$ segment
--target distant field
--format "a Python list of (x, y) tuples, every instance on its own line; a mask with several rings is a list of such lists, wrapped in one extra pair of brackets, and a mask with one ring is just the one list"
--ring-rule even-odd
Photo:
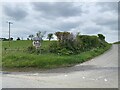
[(120, 41), (116, 42), (113, 44), (120, 44)]
[[(31, 67), (33, 68), (46, 69), (62, 67), (72, 66), (76, 64), (84, 62), (90, 59), (103, 53), (111, 47), (110, 43), (109, 45), (103, 48), (97, 48), (90, 51), (85, 52), (75, 55), (68, 55), (70, 56), (62, 55), (60, 57), (60, 55), (49, 53), (43, 53), (38, 55), (36, 54), (31, 54), (26, 52), (25, 50), (27, 47), (32, 45), (32, 41), (28, 40), (29, 41), (25, 40), (21, 41), (23, 40), (19, 41), (11, 41), (10, 45), (10, 49), (9, 46), (9, 42), (7, 41), (3, 41), (2, 44), (2, 61), (3, 69), (14, 68), (31, 68)], [(42, 43), (42, 47), (40, 47), (45, 49), (48, 50), (49, 44), (53, 41), (43, 41)]]
[[(32, 41), (30, 40), (21, 40), (19, 41), (11, 41), (10, 44), (10, 49), (19, 49), (17, 48), (22, 49), (28, 48), (27, 47), (32, 45)], [(49, 46), (50, 42), (49, 41), (45, 41), (43, 42), (42, 43), (42, 48), (47, 48)], [(2, 46), (3, 46), (2, 49), (7, 48), (9, 48), (9, 42), (7, 41), (3, 41)]]

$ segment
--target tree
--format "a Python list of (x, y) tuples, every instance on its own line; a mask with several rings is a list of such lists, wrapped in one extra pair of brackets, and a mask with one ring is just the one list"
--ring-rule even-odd
[(37, 37), (42, 39), (46, 33), (46, 31), (40, 32), (42, 31), (38, 31), (36, 34)]
[(71, 34), (73, 33), (67, 32), (56, 32), (55, 34), (57, 37), (58, 41), (51, 44), (49, 49), (51, 53), (52, 52), (55, 53), (59, 53), (59, 55), (63, 54), (67, 55), (76, 54), (90, 50), (95, 50), (95, 48), (104, 47), (105, 47), (107, 43), (105, 42), (105, 38), (102, 34), (98, 34), (98, 36), (81, 35), (80, 35), (79, 31), (76, 35)]
[(12, 41), (13, 39), (11, 36), (10, 40)]
[(31, 38), (31, 41), (33, 39), (34, 35), (30, 34), (32, 35), (29, 35), (29, 38)]
[(10, 40), (6, 38), (2, 38), (3, 41), (8, 41)]
[(47, 39), (48, 37), (49, 41), (52, 39), (53, 39), (53, 34), (51, 33), (49, 33)]
[(70, 38), (71, 33), (69, 32), (56, 32), (55, 35), (56, 35), (58, 40), (61, 42), (61, 41), (64, 42), (68, 39)]
[(18, 40), (20, 40), (19, 36), (17, 39)]
[(26, 39), (29, 40), (29, 38)]
[(41, 36), (41, 31), (38, 31), (36, 34), (36, 36), (40, 38)]
[(59, 42), (62, 40), (62, 32), (56, 32), (55, 35), (56, 35)]
[(100, 40), (105, 41), (105, 36), (101, 34), (98, 34), (98, 36)]
[(62, 35), (62, 40), (64, 41), (70, 38), (70, 32), (63, 32)]

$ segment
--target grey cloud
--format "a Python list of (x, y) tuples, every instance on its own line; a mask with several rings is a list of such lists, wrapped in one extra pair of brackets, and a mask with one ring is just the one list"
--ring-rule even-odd
[(3, 11), (5, 14), (6, 15), (10, 17), (11, 18), (15, 19), (16, 20), (20, 20), (26, 17), (28, 13), (27, 14), (26, 10), (23, 9), (25, 8), (21, 8), (18, 6), (13, 6), (15, 7), (4, 5), (3, 7)]
[(69, 2), (58, 2), (54, 3), (42, 2), (34, 2), (33, 4), (32, 2), (33, 8), (34, 9), (38, 11), (38, 12), (42, 13), (42, 16), (48, 17), (52, 18), (50, 17), (65, 17), (74, 16), (81, 15), (82, 11), (80, 7), (74, 6), (73, 3)]
[(98, 2), (96, 5), (101, 7), (100, 11), (102, 12), (107, 11), (112, 11), (117, 12), (118, 10), (118, 2)]
[[(95, 18), (97, 19), (93, 20), (96, 24), (102, 26), (100, 27), (104, 26), (109, 28), (113, 30), (117, 30), (118, 28), (118, 21), (115, 19), (106, 19), (101, 17), (99, 18)], [(107, 17), (107, 16), (106, 15), (106, 17)]]
[(98, 25), (104, 26), (109, 28), (113, 30), (118, 30), (118, 26), (117, 21), (115, 22), (109, 22), (105, 21), (107, 22), (104, 22), (100, 23), (102, 22), (97, 22)]
[(81, 24), (78, 22), (65, 22), (63, 23), (62, 23), (55, 28), (59, 28), (57, 29), (64, 31), (69, 31), (69, 30), (77, 27)]
[(117, 21), (111, 19), (109, 20), (98, 19), (98, 18), (95, 20), (97, 24), (102, 25), (108, 25), (117, 24)]
[(82, 31), (87, 34), (95, 34), (99, 33), (102, 29), (101, 27), (97, 26), (86, 26), (88, 27), (84, 27)]
[[(116, 38), (112, 36), (117, 36), (115, 32), (114, 34), (113, 31), (118, 31), (113, 29), (117, 29), (117, 22), (115, 16), (116, 18), (117, 13), (112, 11), (116, 11), (116, 9), (114, 5), (113, 8), (111, 4), (111, 8), (107, 3), (99, 3), (99, 5), (93, 4), (95, 6), (93, 6), (90, 4), (86, 3), (86, 6), (83, 5), (85, 4), (68, 2), (64, 3), (63, 2), (55, 3), (42, 2), (38, 2), (34, 3), (30, 3), (26, 5), (26, 3), (25, 2), (24, 6), (17, 6), (17, 4), (6, 6), (10, 4), (6, 4), (3, 8), (3, 11), (5, 15), (4, 21), (7, 32), (8, 32), (8, 25), (5, 21), (9, 18), (7, 17), (11, 17), (15, 18), (16, 21), (12, 23), (14, 23), (11, 27), (11, 36), (18, 38), (16, 37), (19, 37), (17, 36), (26, 38), (29, 34), (34, 34), (34, 36), (36, 32), (40, 30), (41, 31), (47, 31), (47, 35), (49, 33), (53, 33), (59, 31), (72, 31), (73, 29), (73, 33), (79, 31), (84, 34), (95, 34), (102, 33), (106, 34), (108, 31), (105, 30), (110, 30), (106, 38), (107, 38), (108, 41), (112, 41), (116, 40)], [(7, 37), (9, 37), (8, 36), (4, 30), (3, 35)], [(88, 13), (85, 13), (85, 10), (88, 10)], [(113, 40), (110, 39), (113, 38)], [(102, 10), (99, 10), (100, 9)], [(14, 29), (15, 28), (17, 29)], [(104, 32), (105, 31), (107, 32)], [(112, 38), (109, 38), (110, 37)]]

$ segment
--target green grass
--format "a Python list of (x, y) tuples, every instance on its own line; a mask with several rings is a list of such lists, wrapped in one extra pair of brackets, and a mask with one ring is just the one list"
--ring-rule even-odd
[[(75, 55), (65, 56), (67, 55), (61, 55), (61, 56), (56, 54), (46, 53), (37, 55), (35, 54), (30, 54), (22, 50), (12, 50), (14, 51), (7, 49), (9, 50), (4, 50), (4, 48), (9, 48), (8, 44), (9, 43), (5, 41), (5, 42), (2, 43), (3, 48), (2, 53), (3, 51), (2, 58), (2, 63), (3, 69), (6, 68), (30, 68), (30, 67), (34, 68), (45, 69), (55, 68), (64, 67), (72, 66), (76, 64), (84, 62), (93, 58), (94, 57), (99, 55), (103, 53), (111, 47), (111, 46), (109, 43), (106, 47), (102, 48), (97, 48), (90, 51), (85, 52)], [(31, 45), (32, 42), (30, 41), (13, 41), (12, 40), (10, 49), (14, 49), (18, 48), (20, 49), (24, 49)], [(44, 41), (42, 44), (42, 48), (46, 48), (47, 49), (50, 43), (49, 41)]]
[(1, 70), (2, 62), (2, 41), (0, 41), (0, 68)]
[[(22, 49), (27, 48), (27, 47), (32, 45), (32, 41), (30, 40), (22, 40), (18, 41), (11, 41), (10, 44), (10, 49), (18, 49), (16, 48)], [(3, 48), (8, 48), (9, 50), (9, 42), (7, 41), (3, 41), (2, 45), (3, 47), (1, 48), (5, 49)], [(49, 41), (45, 41), (43, 42), (42, 43), (42, 48), (48, 48), (48, 47), (50, 43)]]
[[(4, 52), (4, 49), (10, 50), (14, 50), (12, 51), (17, 50), (25, 50), (27, 47), (32, 46), (32, 41), (30, 40), (21, 40), (19, 41), (11, 41), (10, 44), (10, 48), (9, 46), (9, 42), (7, 41), (3, 41), (2, 44), (2, 52)], [(46, 41), (42, 42), (42, 47), (40, 48), (48, 49), (48, 47), (50, 43), (49, 41)]]
[(115, 44), (120, 44), (120, 41), (116, 42), (113, 43)]

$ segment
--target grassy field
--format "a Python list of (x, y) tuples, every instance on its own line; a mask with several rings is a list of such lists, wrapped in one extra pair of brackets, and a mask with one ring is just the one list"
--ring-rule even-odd
[[(65, 67), (72, 66), (76, 64), (84, 62), (91, 59), (92, 58), (99, 55), (103, 53), (111, 47), (111, 46), (109, 43), (106, 47), (102, 48), (96, 48), (90, 51), (85, 52), (75, 55), (68, 55), (70, 56), (62, 55), (60, 57), (60, 55), (49, 53), (43, 53), (38, 55), (36, 54), (31, 54), (26, 52), (25, 50), (27, 47), (32, 45), (32, 41), (26, 41), (23, 40), (19, 41), (11, 41), (10, 45), (10, 49), (9, 46), (8, 41), (3, 41), (2, 44), (2, 62), (3, 70), (5, 69), (7, 70), (9, 68), (18, 68), (20, 69), (25, 68), (29, 68), (33, 67), (31, 68), (47, 69), (54, 68)], [(48, 41), (44, 41), (43, 43), (42, 41), (42, 48), (45, 48), (47, 51), (49, 44), (52, 42)]]
[(114, 44), (120, 44), (120, 41), (116, 42), (112, 43)]

